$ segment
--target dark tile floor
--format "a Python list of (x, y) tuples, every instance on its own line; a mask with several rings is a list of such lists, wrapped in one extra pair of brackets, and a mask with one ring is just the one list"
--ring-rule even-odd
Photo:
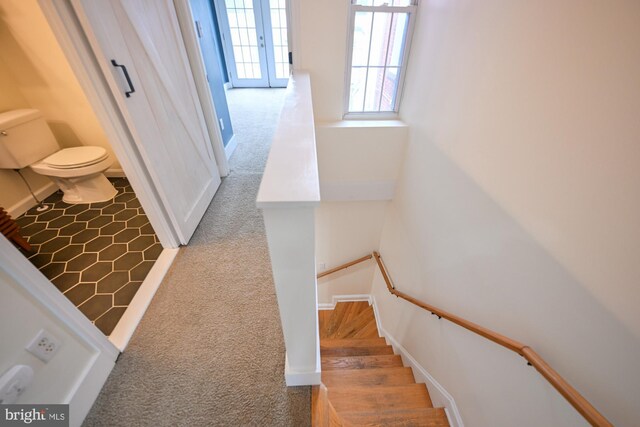
[(71, 205), (64, 203), (60, 191), (44, 200), (52, 208), (42, 213), (33, 208), (16, 220), (21, 229), (21, 233), (33, 247), (32, 252), (27, 254), (29, 260), (107, 336), (111, 333), (146, 276), (162, 251), (162, 247), (128, 181), (124, 178), (111, 180), (119, 193), (109, 202)]

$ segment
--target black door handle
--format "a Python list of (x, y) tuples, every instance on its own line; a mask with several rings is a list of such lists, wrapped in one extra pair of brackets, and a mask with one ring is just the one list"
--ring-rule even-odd
[(112, 59), (111, 63), (114, 67), (118, 67), (122, 68), (123, 73), (126, 80), (128, 84), (130, 90), (125, 92), (125, 97), (130, 97), (133, 92), (134, 94), (135, 90), (135, 89), (132, 82), (128, 72), (126, 66), (117, 63), (116, 60)]

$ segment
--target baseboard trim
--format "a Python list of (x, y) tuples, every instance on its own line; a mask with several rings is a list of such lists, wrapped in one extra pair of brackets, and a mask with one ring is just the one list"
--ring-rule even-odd
[(124, 351), (134, 332), (151, 302), (162, 281), (176, 257), (178, 253), (179, 249), (175, 248), (165, 248), (153, 266), (118, 323), (109, 337), (109, 341), (117, 347), (120, 351)]
[(235, 139), (235, 135), (233, 135), (227, 144), (224, 149), (227, 159), (231, 159), (230, 158), (237, 147), (238, 143), (236, 137)]
[(370, 295), (373, 305), (379, 332), (387, 341), (393, 347), (396, 354), (400, 354), (405, 365), (411, 367), (417, 382), (424, 382), (435, 405), (444, 406), (451, 427), (464, 427), (463, 421), (454, 399), (441, 384), (436, 381), (410, 354), (381, 324), (376, 302), (375, 297)]
[(104, 175), (108, 178), (125, 178), (126, 176), (122, 168), (110, 168), (104, 172)]
[[(7, 208), (7, 212), (14, 218), (16, 218), (23, 214), (28, 210), (33, 207), (34, 207), (38, 204), (30, 194), (27, 195), (17, 203)], [(51, 182), (35, 190), (34, 193), (39, 200), (42, 200), (46, 198), (57, 191), (58, 187), (52, 182)]]
[(348, 302), (367, 301), (371, 306), (372, 302), (371, 296), (368, 294), (355, 294), (351, 295), (336, 295), (332, 296), (332, 303), (318, 303), (318, 310), (333, 310), (338, 302)]
[(370, 296), (371, 300), (371, 304), (373, 308), (377, 328), (379, 332), (379, 334), (382, 334), (383, 328), (380, 319), (380, 315), (378, 309), (378, 307), (376, 303), (375, 298), (373, 295)]
[[(300, 386), (319, 385), (321, 382), (321, 376), (320, 359), (319, 354), (317, 356), (317, 361), (315, 370), (311, 371), (294, 371), (290, 369), (287, 356), (285, 353), (285, 381), (287, 386)], [(318, 353), (319, 353), (319, 345), (318, 347)]]

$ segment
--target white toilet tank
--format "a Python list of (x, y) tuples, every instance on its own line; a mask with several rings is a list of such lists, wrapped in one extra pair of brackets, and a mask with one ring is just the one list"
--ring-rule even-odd
[(60, 147), (40, 112), (34, 109), (21, 109), (0, 113), (0, 169), (20, 169), (28, 166), (58, 151)]

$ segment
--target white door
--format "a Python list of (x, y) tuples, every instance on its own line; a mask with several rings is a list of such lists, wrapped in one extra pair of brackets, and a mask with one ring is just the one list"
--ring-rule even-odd
[(73, 5), (132, 134), (137, 146), (181, 242), (187, 244), (221, 182), (179, 27), (172, 0), (72, 0)]
[(289, 78), (288, 38), (286, 8), (286, 0), (216, 0), (216, 7), (222, 36), (226, 62), (232, 85), (236, 87), (286, 87)]

